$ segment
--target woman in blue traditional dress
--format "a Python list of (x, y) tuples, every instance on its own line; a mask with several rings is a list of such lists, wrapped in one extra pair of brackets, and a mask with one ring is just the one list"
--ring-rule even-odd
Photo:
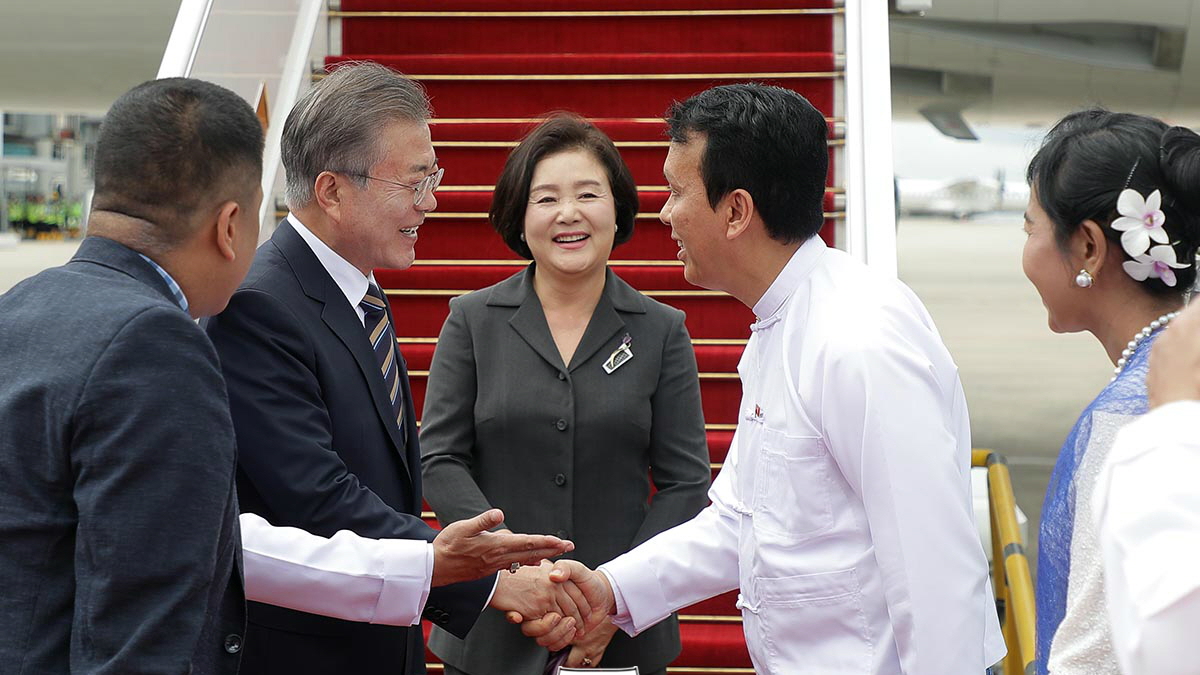
[(1088, 331), (1100, 341), (1115, 366), (1112, 380), (1084, 410), (1061, 449), (1045, 496), (1040, 527), (1037, 602), (1037, 672), (1058, 675), (1119, 673), (1108, 627), (1101, 557), (1091, 519), (1091, 501), (1097, 475), (1118, 429), (1148, 410), (1145, 379), (1150, 346), (1182, 306), (1196, 278), (1195, 259), (1200, 232), (1200, 135), (1144, 116), (1093, 109), (1068, 115), (1049, 132), (1027, 171), (1031, 194), (1024, 226), (1028, 237), (1023, 254), (1023, 269), (1043, 300), (1054, 332)]

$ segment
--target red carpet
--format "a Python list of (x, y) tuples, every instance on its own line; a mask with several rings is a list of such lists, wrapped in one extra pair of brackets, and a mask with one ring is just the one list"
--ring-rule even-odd
[[(450, 298), (506, 278), (522, 265), (486, 223), (492, 185), (512, 145), (550, 110), (572, 110), (590, 117), (616, 141), (642, 191), (634, 238), (613, 252), (614, 271), (639, 290), (687, 312), (687, 326), (695, 343), (714, 476), (728, 450), (741, 396), (735, 369), (754, 315), (731, 297), (689, 286), (675, 257), (677, 247), (656, 217), (666, 197), (661, 170), (667, 147), (661, 117), (671, 102), (717, 84), (741, 81), (768, 82), (800, 91), (830, 118), (831, 157), (840, 141), (832, 107), (841, 69), (833, 53), (835, 23), (841, 11), (832, 0), (509, 0), (341, 0), (343, 53), (326, 61), (375, 60), (417, 78), (427, 88), (437, 117), (431, 126), (435, 148), (446, 173), (437, 208), (419, 232), (418, 264), (406, 271), (376, 270), (396, 312), (401, 349), (408, 362), (417, 410), (423, 402), (428, 367)], [(682, 610), (683, 652), (669, 670), (674, 675), (752, 673), (732, 592)], [(831, 186), (826, 196), (826, 240), (832, 239), (833, 224), (841, 216), (839, 191)], [(442, 670), (431, 654), (431, 673)]]

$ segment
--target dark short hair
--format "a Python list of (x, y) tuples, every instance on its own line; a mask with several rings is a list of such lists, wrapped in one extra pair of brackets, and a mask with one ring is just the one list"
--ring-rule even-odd
[(1166, 230), (1178, 261), (1191, 265), (1187, 268), (1175, 270), (1177, 284), (1172, 288), (1153, 276), (1140, 283), (1152, 295), (1184, 295), (1196, 281), (1195, 259), (1200, 240), (1200, 136), (1184, 127), (1172, 127), (1152, 117), (1095, 108), (1068, 114), (1049, 131), (1027, 169), (1027, 180), (1053, 225), (1056, 242), (1064, 252), (1073, 233), (1088, 219), (1100, 225), (1108, 240), (1120, 247), (1121, 233), (1110, 226), (1119, 215), (1116, 209), (1119, 194), (1128, 187), (1147, 197), (1155, 190), (1161, 191)]
[(509, 155), (497, 181), (488, 218), (510, 249), (526, 259), (533, 258), (529, 248), (521, 238), (531, 182), (536, 165), (545, 157), (568, 150), (584, 149), (592, 153), (605, 169), (614, 196), (617, 229), (614, 240), (614, 247), (632, 238), (638, 206), (637, 188), (630, 171), (610, 138), (587, 120), (575, 114), (559, 113), (549, 117), (525, 136)]
[(804, 97), (793, 91), (774, 86), (749, 83), (718, 86), (701, 92), (682, 102), (675, 102), (667, 112), (668, 137), (675, 143), (688, 144), (696, 133), (708, 139), (701, 160), (700, 172), (711, 208), (733, 190), (743, 189), (750, 193), (771, 237), (783, 243), (803, 241), (816, 234), (824, 224), (823, 205), (828, 168), (828, 129), (823, 115)]
[(285, 201), (290, 209), (299, 209), (312, 201), (316, 177), (325, 171), (346, 172), (358, 187), (365, 187), (367, 180), (364, 176), (381, 160), (386, 148), (378, 142), (380, 135), (389, 125), (399, 122), (425, 123), (431, 115), (428, 99), (421, 84), (390, 68), (371, 62), (343, 62), (308, 90), (289, 112), (284, 125), (281, 142), (281, 156), (286, 176)]
[(166, 246), (186, 239), (193, 214), (209, 202), (227, 199), (230, 188), (252, 190), (260, 179), (264, 140), (260, 121), (245, 100), (221, 86), (195, 79), (169, 78), (145, 82), (117, 98), (102, 122), (94, 159), (95, 190), (92, 208), (119, 213), (154, 223), (156, 231), (148, 234)]

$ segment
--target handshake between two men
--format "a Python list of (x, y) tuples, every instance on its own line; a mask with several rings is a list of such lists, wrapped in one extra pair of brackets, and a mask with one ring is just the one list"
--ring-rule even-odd
[[(509, 622), (520, 624), (523, 633), (551, 651), (563, 649), (601, 627), (615, 608), (612, 590), (605, 576), (591, 570), (577, 561), (561, 560), (552, 564), (547, 559), (574, 550), (573, 543), (548, 535), (513, 534), (507, 531), (488, 531), (503, 522), (503, 513), (498, 509), (492, 509), (475, 517), (447, 525), (433, 541), (434, 559), (432, 587), (481, 578), (500, 570), (509, 570), (500, 575), (489, 605), (493, 608), (505, 612)], [(587, 658), (584, 651), (579, 658)]]

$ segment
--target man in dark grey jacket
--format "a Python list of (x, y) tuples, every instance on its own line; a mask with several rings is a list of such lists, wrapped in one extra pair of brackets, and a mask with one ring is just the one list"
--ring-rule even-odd
[(239, 551), (232, 428), (216, 352), (191, 317), (211, 314), (223, 306), (254, 255), (263, 133), (245, 103), (227, 90), (195, 80), (162, 80), (139, 86), (116, 102), (105, 120), (96, 154), (96, 189), (89, 236), (69, 263), (23, 282), (0, 298), (0, 503), (0, 663), (20, 673), (232, 673), (237, 671), (244, 620), (241, 580), (234, 570)]

